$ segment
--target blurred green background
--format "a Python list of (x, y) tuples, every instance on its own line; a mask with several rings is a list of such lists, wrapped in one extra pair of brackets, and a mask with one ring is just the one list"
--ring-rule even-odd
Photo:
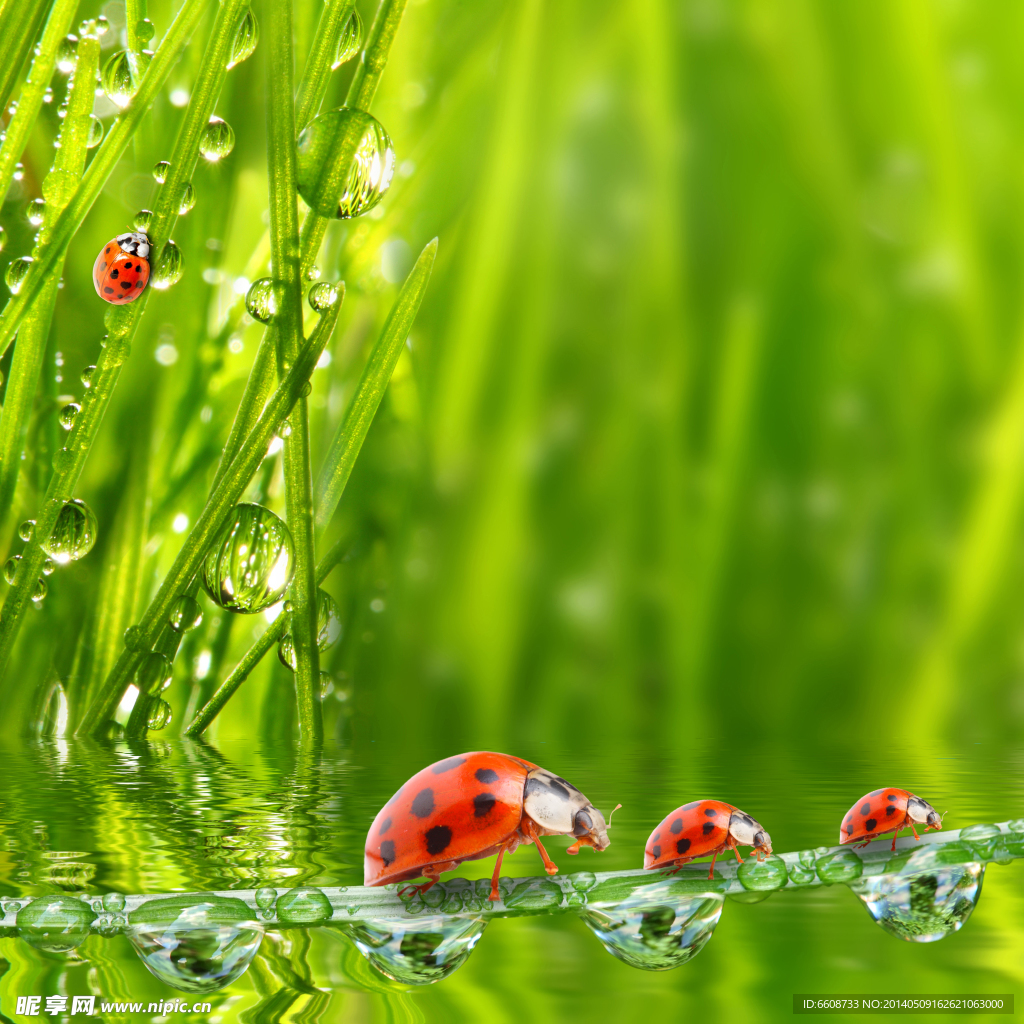
[[(331, 228), (319, 266), (349, 287), (329, 366), (317, 371), (311, 400), (315, 471), (405, 272), (428, 239), (440, 236), (439, 259), (419, 318), (331, 530), (352, 548), (326, 585), (344, 609), (345, 637), (323, 660), (334, 684), (324, 708), (339, 760), (354, 777), (330, 852), (303, 877), (358, 882), (362, 836), (377, 807), (420, 766), (461, 749), (503, 749), (536, 760), (580, 785), (602, 807), (626, 803), (602, 867), (636, 867), (647, 832), (672, 806), (705, 794), (733, 801), (763, 821), (780, 850), (831, 843), (841, 814), (864, 790), (891, 784), (921, 792), (959, 825), (1020, 816), (1024, 659), (1021, 520), (1024, 491), (1024, 63), (1024, 7), (1007, 1), (743, 0), (410, 0), (373, 112), (392, 136), (399, 166), (393, 186), (374, 214)], [(50, 596), (25, 625), (10, 678), (73, 683), (89, 661), (103, 575), (117, 570), (118, 540), (146, 507), (148, 539), (132, 599), (138, 614), (198, 512), (260, 334), (255, 324), (216, 344), (217, 330), (262, 233), (266, 201), (262, 49), (232, 72), (217, 109), (238, 135), (232, 156), (195, 174), (196, 208), (176, 228), (186, 276), (152, 301), (79, 493), (100, 516), (100, 539), (91, 555), (50, 578)], [(789, 993), (871, 986), (1009, 991), (1020, 974), (1020, 873), (1007, 868), (986, 917), (937, 947), (903, 947), (874, 928), (846, 892), (726, 910), (750, 926), (729, 948), (718, 938), (691, 967), (653, 980), (610, 962), (589, 938), (586, 957), (562, 933), (573, 924), (507, 923), (520, 944), (502, 960), (497, 925), (482, 942), (500, 983), (475, 966), (432, 993), (428, 1019), (499, 1019), (529, 984), (553, 997), (537, 1019), (565, 1019), (616, 994), (616, 1020), (676, 1011), (710, 985), (720, 1013), (762, 1020), (789, 1014)], [(151, 165), (167, 156), (209, 24), (205, 23), (69, 253), (48, 368), (15, 519), (4, 525), (4, 548), (45, 487), (57, 411), (97, 355), (104, 311), (88, 279), (94, 255), (152, 196)], [(268, 658), (209, 733), (234, 767), (293, 736), (291, 674)], [(172, 751), (190, 705), (215, 682), (204, 675), (218, 611), (206, 602), (206, 625), (183, 644), (169, 693), (175, 719), (142, 760)], [(4, 262), (30, 250), (24, 204), (37, 195), (57, 124), (55, 101), (33, 137), (22, 180), (3, 206)], [(261, 616), (235, 621), (225, 662), (229, 668), (266, 624)], [(342, 1019), (420, 1019), (384, 995)], [(295, 0), (299, 67), (320, 12), (312, 0)], [(206, 885), (191, 866), (147, 885)], [(150, 2), (160, 41), (171, 16), (167, 0)], [(279, 473), (267, 481), (266, 504), (283, 509)], [(7, 814), (16, 832), (33, 816), (12, 799)], [(340, 104), (350, 70), (341, 68), (330, 93)], [(509, 870), (539, 869), (524, 850)]]

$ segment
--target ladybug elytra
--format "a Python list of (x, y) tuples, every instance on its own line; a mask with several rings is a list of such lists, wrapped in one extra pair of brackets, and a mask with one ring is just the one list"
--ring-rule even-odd
[(739, 862), (744, 863), (738, 849), (739, 845), (751, 846), (758, 861), (772, 852), (770, 836), (755, 819), (733, 806), (717, 800), (698, 800), (686, 804), (673, 811), (654, 829), (645, 846), (644, 869), (678, 867), (699, 857), (713, 854), (708, 877), (713, 879), (714, 865), (719, 853), (731, 848)]
[(119, 235), (106, 244), (98, 255), (93, 267), (93, 282), (98, 295), (107, 302), (120, 305), (132, 302), (143, 292), (150, 278), (150, 241), (146, 234), (138, 232), (130, 232)]
[(576, 839), (566, 852), (575, 855), (583, 844), (602, 852), (609, 844), (605, 818), (578, 789), (559, 777), (530, 762), (503, 753), (471, 752), (444, 759), (420, 771), (405, 783), (377, 815), (368, 833), (364, 853), (364, 881), (369, 887), (424, 877), (429, 880), (416, 888), (422, 893), (435, 884), (443, 872), (455, 869), (462, 862), (497, 855), (489, 900), (499, 899), (498, 880), (503, 855), (523, 844), (536, 844), (548, 875), (558, 872), (539, 839), (546, 835), (571, 835)]
[(884, 788), (870, 792), (860, 799), (845, 815), (840, 830), (840, 844), (846, 844), (863, 840), (863, 846), (882, 835), (893, 832), (892, 847), (894, 852), (898, 831), (910, 826), (916, 840), (920, 838), (914, 825), (925, 825), (924, 832), (930, 829), (941, 830), (943, 820), (934, 807), (920, 797), (900, 789)]

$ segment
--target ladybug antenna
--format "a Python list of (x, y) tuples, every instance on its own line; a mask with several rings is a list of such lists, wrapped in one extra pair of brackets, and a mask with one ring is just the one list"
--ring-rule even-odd
[(606, 828), (610, 828), (611, 826), (612, 817), (616, 810), (620, 809), (622, 806), (620, 802), (611, 811), (608, 816)]

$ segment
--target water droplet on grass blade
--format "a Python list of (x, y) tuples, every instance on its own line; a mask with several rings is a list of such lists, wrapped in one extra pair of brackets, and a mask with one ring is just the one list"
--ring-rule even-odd
[(205, 159), (210, 162), (216, 162), (226, 157), (232, 152), (235, 142), (234, 132), (230, 125), (222, 119), (215, 115), (210, 117), (209, 122), (203, 132), (200, 142), (200, 151)]
[(318, 313), (322, 313), (337, 304), (339, 297), (339, 292), (336, 286), (329, 282), (319, 282), (311, 287), (308, 294), (308, 300), (310, 307)]
[(363, 43), (363, 23), (357, 9), (353, 9), (338, 38), (335, 54), (332, 64), (332, 71), (336, 69), (359, 53)]
[(92, 36), (96, 38), (100, 38), (106, 34), (109, 29), (109, 20), (102, 15), (94, 19), (85, 19), (80, 22), (78, 33), (81, 36)]
[(27, 543), (31, 541), (34, 535), (36, 523), (35, 519), (28, 519), (19, 525), (18, 534), (21, 540)]
[(95, 914), (90, 906), (83, 901), (66, 895), (40, 897), (33, 900), (18, 912), (17, 925), (20, 937), (35, 948), (48, 952), (56, 953), (67, 952), (77, 947), (88, 937)]
[(248, 614), (256, 613), (282, 599), (294, 572), (294, 549), (292, 537), (285, 523), (266, 507), (250, 503), (242, 503), (234, 507), (204, 560), (201, 572), (203, 585), (212, 599), (223, 608)]
[(149, 711), (147, 722), (147, 729), (151, 731), (159, 731), (165, 728), (169, 724), (172, 719), (172, 710), (169, 703), (161, 698), (155, 701)]
[(159, 290), (165, 290), (178, 282), (183, 274), (183, 261), (180, 249), (173, 240), (168, 240), (164, 245), (151, 279), (152, 286)]
[(140, 663), (135, 675), (135, 682), (141, 693), (150, 694), (156, 694), (161, 692), (169, 686), (172, 680), (173, 668), (171, 660), (163, 653), (156, 651), (151, 651), (144, 656)]
[(84, 368), (81, 375), (81, 381), (84, 387), (87, 389), (91, 388), (92, 384), (93, 375), (96, 369), (96, 365), (91, 365)]
[[(298, 191), (308, 206), (323, 216), (346, 219), (358, 216), (373, 208), (383, 197), (390, 185), (395, 167), (395, 154), (389, 137), (381, 124), (368, 113), (347, 108), (339, 108), (319, 115), (301, 133), (298, 143)], [(358, 137), (353, 159), (346, 172), (341, 155), (344, 139)]]
[(30, 267), (34, 261), (31, 256), (23, 256), (11, 262), (6, 271), (5, 280), (6, 284), (12, 295), (17, 295), (23, 283), (25, 277)]
[(148, 644), (139, 625), (133, 624), (126, 628), (123, 634), (123, 641), (127, 649), (136, 651), (148, 649)]
[(245, 303), (248, 313), (255, 319), (262, 323), (268, 323), (278, 311), (277, 290), (274, 280), (268, 277), (259, 279), (252, 284), (246, 294)]
[(42, 578), (38, 578), (31, 594), (31, 600), (37, 604), (43, 601), (47, 595), (48, 589), (46, 581)]
[(828, 852), (816, 860), (815, 866), (819, 878), (827, 884), (833, 884), (837, 882), (848, 882), (860, 877), (863, 872), (863, 862), (858, 854), (852, 850), (848, 849), (835, 852)]
[(6, 232), (4, 228), (0, 225), (0, 252), (2, 252), (5, 246), (6, 242)]
[(86, 144), (88, 149), (92, 149), (99, 145), (104, 136), (104, 127), (102, 122), (94, 115), (90, 115), (89, 129)]
[(255, 900), (260, 911), (264, 917), (269, 917), (273, 915), (277, 896), (276, 889), (268, 887), (260, 887), (255, 892)]
[(136, 231), (148, 233), (150, 227), (152, 215), (152, 211), (147, 209), (142, 209), (137, 213), (133, 219), (133, 226)]
[(8, 584), (13, 585), (15, 581), (19, 565), (22, 559), (21, 555), (17, 554), (12, 556), (5, 562), (4, 571), (4, 578)]
[(486, 927), (486, 920), (470, 917), (431, 917), (418, 919), (414, 922), (382, 919), (365, 920), (353, 925), (349, 933), (359, 950), (373, 966), (388, 978), (403, 984), (420, 985), (435, 983), (450, 975), (467, 961)]
[(310, 266), (308, 270), (305, 271), (304, 276), (307, 281), (317, 281), (321, 276), (322, 271), (321, 271), (320, 267), (314, 264)]
[(95, 515), (87, 504), (79, 499), (71, 499), (63, 504), (50, 535), (40, 546), (59, 565), (82, 558), (91, 550), (96, 540), (97, 522)]
[[(331, 595), (321, 588), (317, 589), (317, 645), (320, 652), (325, 652), (341, 637), (342, 627), (339, 607)], [(294, 671), (296, 667), (296, 662), (293, 637), (290, 633), (283, 636), (278, 647), (278, 656), (282, 663)]]
[(198, 627), (203, 622), (203, 612), (198, 602), (191, 595), (183, 594), (175, 602), (171, 609), (169, 617), (169, 623), (174, 630), (180, 633), (186, 633)]
[(136, 34), (139, 40), (143, 43), (148, 43), (155, 37), (156, 31), (155, 26), (149, 18), (142, 18), (136, 24)]
[(229, 59), (225, 67), (229, 70), (249, 57), (255, 49), (259, 39), (259, 29), (257, 21), (250, 6), (246, 11), (241, 20), (235, 34), (232, 44)]
[(297, 887), (287, 891), (277, 899), (276, 912), (279, 921), (288, 924), (313, 924), (329, 921), (333, 914), (333, 908), (327, 897), (318, 887)]
[(66, 430), (70, 431), (74, 425), (75, 419), (81, 408), (78, 403), (73, 402), (67, 404), (61, 409), (58, 417), (61, 426)]
[(62, 40), (58, 47), (56, 62), (57, 70), (64, 75), (70, 74), (74, 69), (77, 59), (77, 51), (78, 37), (70, 33)]
[(35, 227), (41, 226), (43, 222), (45, 211), (45, 202), (42, 198), (38, 198), (31, 201), (26, 208), (26, 218), (29, 224)]
[(785, 862), (782, 858), (775, 855), (768, 856), (762, 861), (751, 855), (739, 866), (738, 873), (739, 880), (745, 889), (749, 891), (769, 891), (779, 889), (786, 885), (788, 878), (787, 867)]
[(171, 166), (168, 161), (164, 160), (157, 162), (154, 166), (153, 173), (153, 177), (158, 184), (164, 184)]
[(103, 68), (101, 78), (103, 88), (111, 102), (121, 109), (126, 108), (137, 92), (142, 79), (149, 67), (152, 57), (147, 51), (135, 52), (124, 50), (115, 53), (108, 59)]
[(50, 558), (45, 558), (42, 564), (42, 571), (45, 576), (52, 575), (56, 568), (56, 563)]
[(181, 188), (181, 193), (179, 201), (178, 213), (182, 216), (190, 212), (193, 208), (195, 204), (195, 193), (194, 188), (190, 182), (185, 182)]

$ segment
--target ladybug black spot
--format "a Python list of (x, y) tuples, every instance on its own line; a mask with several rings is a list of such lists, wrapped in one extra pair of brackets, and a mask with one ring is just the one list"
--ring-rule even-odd
[(440, 762), (432, 767), (433, 774), (442, 774), (465, 763), (466, 759), (459, 757), (452, 757)]
[(427, 788), (418, 793), (413, 802), (411, 809), (413, 814), (422, 819), (428, 817), (433, 811), (435, 807), (433, 789)]
[(718, 812), (715, 809), (709, 808), (704, 810), (705, 816), (712, 817), (716, 817)]
[(130, 289), (132, 286), (132, 281), (125, 280), (120, 282), (120, 287), (123, 289)]
[(494, 807), (497, 801), (495, 796), (489, 792), (485, 792), (474, 797), (473, 801), (475, 817), (479, 818), (488, 815)]
[(386, 867), (395, 861), (395, 846), (393, 841), (388, 840), (380, 843), (380, 855)]
[(653, 840), (656, 844), (659, 841), (660, 837), (660, 833), (658, 833), (654, 835)]
[(116, 280), (119, 276), (119, 272), (117, 268), (112, 268), (110, 271), (110, 277)]
[(140, 279), (136, 281), (135, 286), (137, 288), (142, 288), (144, 283), (142, 279)]
[(134, 265), (130, 262), (125, 262), (123, 265), (125, 270), (131, 270), (133, 266)]
[(868, 832), (871, 832), (875, 830), (877, 823), (877, 819), (872, 818), (865, 821), (865, 827)]
[(497, 772), (488, 768), (480, 768), (475, 771), (475, 778), (479, 781), (485, 784), (490, 784), (497, 781), (500, 778)]
[(870, 814), (871, 806), (869, 802), (865, 801), (860, 808), (860, 814), (865, 815)]
[(715, 826), (713, 822), (707, 822), (702, 826), (702, 831), (705, 836), (710, 834), (714, 830)]
[(110, 245), (106, 246), (104, 250), (105, 254), (109, 254), (111, 250), (111, 249)]
[(890, 801), (896, 801), (897, 799), (897, 795), (898, 794), (892, 793), (888, 795), (887, 799)]
[(886, 808), (886, 813), (887, 817), (891, 816), (895, 813), (897, 809), (894, 805), (891, 805)]
[(682, 838), (676, 844), (677, 854), (685, 854), (689, 849), (691, 845), (691, 840), (687, 838)]
[(114, 289), (108, 286), (109, 287), (104, 287), (104, 292), (108, 294), (112, 294), (114, 293)]
[(683, 824), (681, 818), (677, 818), (670, 827), (670, 831), (674, 834), (679, 834), (682, 830)]
[(660, 846), (654, 846), (652, 850), (652, 855), (655, 860), (659, 859), (661, 855), (661, 850)]
[(433, 854), (441, 853), (450, 844), (452, 837), (451, 829), (446, 826), (440, 825), (428, 830), (425, 835), (428, 853)]
[(392, 824), (392, 820), (389, 816), (381, 825), (378, 831), (378, 835), (384, 835), (390, 828)]

